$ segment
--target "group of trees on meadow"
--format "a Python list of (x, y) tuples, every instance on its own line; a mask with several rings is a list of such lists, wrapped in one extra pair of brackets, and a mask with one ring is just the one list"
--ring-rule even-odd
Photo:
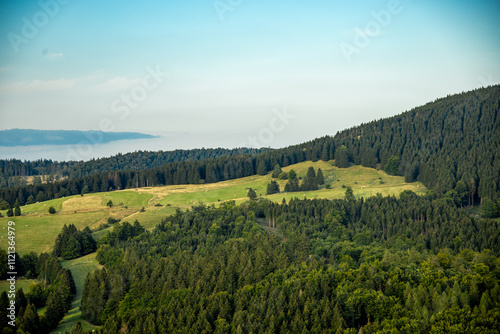
[(102, 325), (101, 333), (115, 333), (124, 327), (131, 333), (154, 333), (182, 331), (204, 333), (327, 332), (350, 333), (384, 331), (420, 333), (451, 331), (493, 333), (500, 324), (500, 264), (498, 257), (500, 250), (500, 227), (498, 222), (473, 218), (450, 202), (433, 196), (421, 196), (406, 190), (399, 198), (377, 196), (369, 199), (323, 200), (294, 200), (279, 204), (261, 198), (236, 206), (233, 201), (224, 203), (218, 208), (198, 205), (185, 212), (179, 210), (161, 222), (153, 232), (144, 231), (131, 237), (104, 239), (100, 249), (102, 262), (105, 267), (86, 278), (81, 316), (92, 323)]
[(81, 232), (72, 223), (68, 226), (65, 224), (56, 239), (53, 252), (56, 257), (60, 257), (65, 260), (69, 260), (89, 254), (95, 251), (97, 247), (96, 242), (92, 236), (92, 232), (87, 225)]

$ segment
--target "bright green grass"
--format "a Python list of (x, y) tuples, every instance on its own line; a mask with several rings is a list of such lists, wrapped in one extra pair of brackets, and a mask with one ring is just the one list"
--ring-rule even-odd
[[(20, 278), (16, 280), (16, 291), (22, 288), (25, 294), (30, 291), (30, 286), (35, 283), (36, 283), (36, 280), (30, 279)], [(9, 291), (10, 287), (10, 282), (6, 281), (7, 280), (3, 280), (1, 281), (0, 282), (0, 294), (4, 291)]]
[(75, 213), (48, 215), (39, 216), (31, 215), (18, 217), (4, 218), (0, 218), (0, 246), (5, 249), (7, 246), (7, 223), (10, 219), (15, 222), (16, 244), (16, 250), (19, 254), (23, 255), (33, 251), (37, 253), (44, 252), (51, 252), (55, 239), (60, 232), (64, 224), (74, 224), (79, 230), (87, 226), (95, 226), (98, 222), (102, 221), (109, 216), (109, 211), (103, 210), (102, 211)]
[(81, 319), (81, 314), (80, 307), (83, 287), (87, 274), (94, 271), (102, 266), (98, 264), (97, 260), (95, 258), (97, 253), (93, 253), (80, 258), (68, 261), (64, 261), (61, 263), (64, 268), (71, 270), (75, 283), (77, 289), (77, 293), (72, 303), (71, 308), (59, 325), (52, 333), (63, 333), (66, 331), (70, 332), (76, 321), (82, 321), (83, 329), (87, 331), (98, 328), (97, 327)]
[(147, 193), (143, 193), (140, 189), (137, 191), (121, 191), (115, 192), (101, 193), (100, 195), (102, 199), (102, 204), (105, 206), (110, 199), (114, 205), (118, 205), (138, 207), (147, 207), (150, 199), (153, 198), (153, 195)]
[[(59, 212), (62, 208), (62, 203), (71, 198), (77, 197), (78, 195), (73, 196), (60, 198), (42, 202), (35, 203), (29, 205), (21, 206), (21, 210), (22, 214), (42, 214), (47, 213), (50, 206), (53, 206)], [(4, 216), (6, 216), (7, 209), (3, 211), (1, 211)]]

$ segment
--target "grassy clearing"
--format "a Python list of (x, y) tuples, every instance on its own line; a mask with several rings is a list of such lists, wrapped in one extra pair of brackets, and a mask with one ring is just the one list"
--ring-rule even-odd
[(97, 327), (81, 319), (81, 312), (80, 310), (81, 300), (84, 282), (87, 274), (101, 268), (96, 259), (96, 252), (83, 257), (68, 261), (63, 261), (62, 266), (67, 269), (71, 270), (75, 283), (77, 289), (77, 293), (72, 303), (70, 311), (68, 312), (59, 325), (52, 333), (63, 333), (66, 331), (71, 332), (71, 329), (76, 321), (82, 321), (83, 329), (87, 331), (98, 328)]
[(126, 206), (137, 207), (147, 207), (149, 202), (154, 196), (148, 193), (145, 193), (140, 189), (133, 191), (122, 191), (106, 193), (101, 193), (100, 196), (102, 200), (102, 205), (106, 205), (110, 199), (114, 205)]

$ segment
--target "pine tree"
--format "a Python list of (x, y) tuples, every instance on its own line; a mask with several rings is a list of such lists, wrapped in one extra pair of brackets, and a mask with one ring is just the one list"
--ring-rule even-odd
[(319, 168), (316, 175), (317, 180), (317, 184), (319, 185), (323, 185), (325, 183), (323, 174), (321, 168)]
[(296, 192), (300, 190), (299, 181), (297, 178), (293, 178), (295, 179), (290, 179), (286, 184), (284, 190), (286, 192)]
[(353, 200), (355, 199), (352, 188), (349, 186), (347, 186), (345, 193), (345, 199), (348, 200)]
[(251, 188), (248, 191), (247, 197), (248, 196), (251, 200), (255, 200), (257, 197), (257, 195), (255, 191)]
[(318, 188), (318, 180), (314, 169), (311, 165), (308, 169), (306, 176), (303, 181), (301, 188), (302, 191), (310, 191), (317, 190)]
[(297, 174), (296, 173), (292, 168), (288, 174), (288, 178), (289, 180), (293, 180), (297, 178)]
[(392, 175), (399, 175), (400, 160), (396, 156), (392, 156), (387, 162), (384, 167), (384, 170), (387, 174)]
[(350, 153), (348, 148), (344, 145), (343, 145), (338, 149), (336, 150), (335, 155), (335, 165), (340, 168), (345, 168), (349, 167), (350, 157)]
[(19, 321), (19, 328), (25, 332), (28, 333), (40, 333), (40, 320), (36, 309), (34, 305), (30, 303), (27, 307)]
[(279, 186), (277, 182), (273, 180), (267, 186), (267, 195), (278, 193), (280, 192)]
[(496, 203), (490, 199), (488, 198), (483, 198), (483, 200), (481, 206), (481, 214), (483, 217), (490, 218), (494, 218), (498, 216), (498, 208)]
[(21, 213), (20, 204), (18, 200), (16, 200), (15, 205), (14, 212), (14, 216), (21, 216)]
[(272, 173), (272, 178), (278, 178), (282, 172), (282, 170), (279, 164), (276, 164)]
[(257, 164), (257, 174), (262, 175), (266, 175), (267, 173), (266, 165), (265, 164), (264, 160), (260, 159)]
[(461, 181), (458, 181), (454, 189), (457, 195), (457, 199), (458, 201), (460, 206), (463, 207), (464, 203), (465, 205), (467, 204), (468, 196), (469, 193), (467, 185), (463, 181), (459, 180)]

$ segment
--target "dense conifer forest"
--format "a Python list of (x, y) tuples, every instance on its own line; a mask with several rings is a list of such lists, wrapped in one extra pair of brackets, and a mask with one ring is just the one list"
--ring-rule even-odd
[(200, 205), (166, 218), (151, 232), (123, 234), (121, 238), (111, 235), (100, 242), (98, 257), (105, 268), (87, 277), (81, 306), (83, 319), (102, 326), (101, 333), (178, 333), (373, 333), (378, 331), (400, 333), (496, 333), (500, 324), (500, 227), (498, 222), (471, 218), (465, 211), (446, 201), (432, 196), (420, 197), (407, 190), (399, 199), (392, 197), (375, 197), (367, 199), (323, 200), (292, 200), (288, 203), (277, 204), (263, 199), (238, 206), (229, 201), (219, 208)]
[(224, 156), (230, 156), (244, 154), (256, 154), (264, 151), (267, 149), (251, 149), (247, 148), (231, 149), (204, 149), (183, 150), (150, 152), (148, 151), (141, 151), (125, 154), (119, 154), (110, 158), (92, 159), (89, 161), (76, 161), (58, 162), (50, 160), (46, 160), (24, 161), (16, 159), (0, 160), (0, 188), (13, 187), (19, 186), (26, 182), (20, 177), (34, 176), (38, 176), (35, 182), (42, 183), (41, 176), (48, 176), (45, 181), (52, 182), (67, 178), (70, 179), (80, 178), (87, 175), (124, 170), (140, 170), (158, 167), (170, 162), (193, 161), (218, 158)]

